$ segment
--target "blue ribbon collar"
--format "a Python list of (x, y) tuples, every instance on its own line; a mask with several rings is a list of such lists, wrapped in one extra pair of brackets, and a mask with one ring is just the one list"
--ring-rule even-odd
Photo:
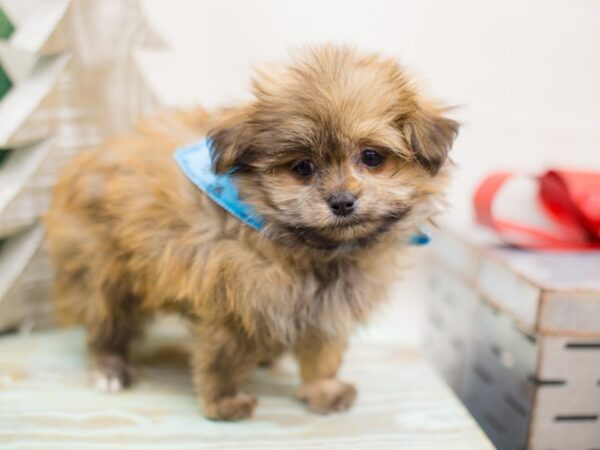
[[(231, 172), (226, 174), (215, 174), (212, 169), (211, 149), (209, 140), (205, 138), (198, 142), (177, 149), (174, 154), (174, 158), (179, 167), (188, 179), (216, 203), (241, 221), (258, 231), (264, 229), (264, 222), (252, 206), (242, 201), (239, 196), (239, 192)], [(412, 245), (425, 245), (431, 240), (427, 233), (421, 232), (411, 236), (408, 241)]]
[(255, 211), (253, 207), (240, 199), (238, 189), (230, 173), (224, 174), (215, 174), (212, 169), (211, 148), (207, 138), (176, 150), (174, 157), (180, 168), (187, 177), (192, 182), (216, 203), (240, 220), (258, 231), (262, 230), (264, 226), (263, 220)]

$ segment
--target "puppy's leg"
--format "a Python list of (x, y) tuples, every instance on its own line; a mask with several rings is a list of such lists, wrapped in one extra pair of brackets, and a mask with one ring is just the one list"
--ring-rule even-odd
[(256, 399), (238, 390), (241, 383), (247, 378), (258, 363), (258, 359), (255, 349), (241, 338), (221, 329), (209, 328), (211, 329), (197, 330), (197, 340), (192, 357), (192, 364), (194, 380), (202, 402), (204, 415), (209, 419), (220, 420), (240, 420), (251, 416), (256, 404)]
[(336, 379), (335, 377), (342, 360), (342, 356), (346, 346), (345, 342), (311, 342), (302, 343), (297, 349), (296, 354), (299, 362), (303, 384), (298, 393), (299, 399), (305, 402), (309, 409), (315, 412), (325, 414), (332, 412), (344, 411), (350, 408), (354, 402), (357, 393), (354, 386)]
[(101, 297), (94, 303), (95, 307), (89, 311), (86, 320), (88, 335), (88, 341), (92, 362), (92, 380), (96, 389), (109, 392), (116, 392), (131, 385), (133, 381), (133, 368), (129, 359), (129, 348), (132, 340), (141, 334), (143, 320), (138, 311), (138, 300), (126, 289), (121, 285), (114, 283), (105, 283), (100, 290)]

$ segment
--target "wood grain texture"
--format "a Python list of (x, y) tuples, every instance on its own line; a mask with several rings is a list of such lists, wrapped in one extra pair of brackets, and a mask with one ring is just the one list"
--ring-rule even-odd
[(600, 252), (531, 252), (508, 247), (499, 242), (491, 232), (480, 227), (463, 227), (449, 230), (437, 236), (432, 245), (432, 257), (450, 273), (468, 283), (473, 291), (480, 295), (483, 301), (509, 316), (521, 327), (529, 332), (577, 337), (600, 337)]
[(337, 449), (488, 450), (493, 448), (454, 396), (417, 352), (399, 345), (357, 342), (352, 346), (340, 377), (355, 382), (359, 390), (358, 403), (348, 414), (320, 416), (309, 413), (293, 398), (298, 382), (294, 362), (285, 359), (272, 369), (258, 369), (246, 389), (259, 396), (259, 403), (254, 417), (248, 421), (236, 423), (211, 422), (201, 416), (187, 367), (187, 361), (181, 343), (186, 338), (170, 332), (154, 332), (137, 355), (141, 379), (132, 390), (115, 395), (95, 393), (88, 386), (83, 332), (78, 328), (40, 333), (31, 337), (0, 338), (0, 449), (22, 450), (69, 449), (125, 450), (130, 449), (296, 449)]

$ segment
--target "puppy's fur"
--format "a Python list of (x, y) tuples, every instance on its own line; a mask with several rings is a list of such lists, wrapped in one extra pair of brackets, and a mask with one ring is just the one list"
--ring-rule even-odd
[[(169, 113), (142, 124), (139, 132), (80, 155), (66, 168), (55, 189), (53, 204), (47, 216), (48, 238), (57, 273), (56, 300), (61, 317), (85, 323), (95, 367), (107, 387), (116, 389), (132, 382), (128, 356), (129, 343), (141, 332), (145, 321), (160, 311), (177, 311), (189, 320), (194, 330), (193, 375), (207, 418), (235, 420), (250, 416), (257, 401), (239, 390), (239, 386), (257, 365), (290, 350), (298, 359), (303, 383), (299, 396), (312, 411), (324, 412), (347, 410), (357, 395), (353, 386), (335, 379), (350, 331), (384, 298), (384, 290), (406, 249), (407, 237), (436, 213), (447, 177), (446, 155), (457, 132), (457, 123), (443, 116), (444, 110), (421, 96), (403, 69), (393, 61), (339, 47), (327, 46), (307, 51), (287, 65), (268, 67), (253, 81), (253, 101), (211, 115), (203, 110)], [(214, 145), (214, 169), (221, 174), (233, 170), (243, 199), (258, 211), (267, 224), (260, 234), (212, 202), (182, 174), (171, 157), (176, 148), (208, 134)], [(357, 198), (354, 213), (344, 218), (333, 214), (327, 199), (339, 192), (349, 192)], [(385, 158), (381, 165), (371, 169), (360, 159), (365, 148), (374, 149)], [(295, 169), (299, 161), (311, 160), (316, 173), (302, 177)]]

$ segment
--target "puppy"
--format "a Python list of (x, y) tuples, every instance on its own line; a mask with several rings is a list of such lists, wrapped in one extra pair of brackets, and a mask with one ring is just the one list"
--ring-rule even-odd
[[(445, 110), (422, 97), (403, 68), (390, 59), (330, 45), (306, 51), (289, 64), (270, 67), (257, 75), (252, 85), (253, 99), (247, 103), (211, 114), (201, 110), (167, 113), (142, 125), (138, 132), (82, 154), (71, 162), (57, 183), (46, 223), (51, 253), (56, 269), (56, 303), (61, 317), (85, 324), (94, 368), (104, 386), (114, 391), (133, 382), (128, 350), (148, 319), (163, 311), (178, 311), (193, 327), (192, 371), (205, 416), (212, 419), (237, 420), (251, 416), (257, 400), (239, 390), (240, 386), (258, 364), (290, 351), (298, 360), (302, 382), (298, 397), (314, 412), (325, 413), (349, 409), (357, 393), (353, 386), (335, 378), (350, 334), (384, 298), (384, 292), (407, 249), (409, 237), (436, 214), (448, 176), (447, 154), (457, 133), (458, 123), (444, 116)], [(214, 173), (232, 176), (242, 202), (251, 206), (264, 224), (259, 232), (224, 209), (191, 182), (172, 158), (177, 148), (208, 136)]]

